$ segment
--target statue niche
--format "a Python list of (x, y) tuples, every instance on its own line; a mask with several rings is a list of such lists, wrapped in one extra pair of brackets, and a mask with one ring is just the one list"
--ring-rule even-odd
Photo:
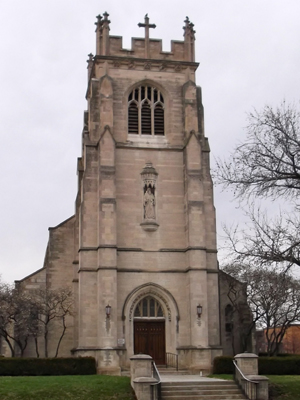
[(144, 188), (144, 219), (147, 220), (155, 220), (155, 187), (150, 185), (149, 186), (145, 185)]
[(143, 182), (143, 221), (141, 224), (144, 230), (151, 231), (157, 230), (158, 226), (157, 222), (156, 195), (156, 182), (158, 174), (152, 164), (152, 163), (148, 162), (142, 170), (141, 175)]

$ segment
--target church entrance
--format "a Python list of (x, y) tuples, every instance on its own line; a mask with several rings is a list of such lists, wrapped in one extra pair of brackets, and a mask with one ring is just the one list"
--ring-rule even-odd
[(165, 365), (165, 321), (134, 321), (134, 354), (147, 354), (151, 356), (157, 365)]
[(135, 308), (134, 317), (134, 354), (147, 354), (151, 356), (157, 365), (165, 365), (165, 320), (162, 308), (159, 302), (151, 296), (147, 296), (141, 300)]

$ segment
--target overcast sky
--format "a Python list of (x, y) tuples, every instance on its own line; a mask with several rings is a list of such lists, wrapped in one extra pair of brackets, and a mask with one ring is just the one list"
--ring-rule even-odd
[[(131, 37), (143, 36), (143, 30), (136, 25), (144, 20), (146, 12), (157, 27), (151, 33), (151, 37), (162, 38), (164, 50), (170, 50), (170, 39), (182, 40), (184, 20), (187, 15), (196, 26), (196, 60), (201, 63), (197, 73), (197, 84), (203, 88), (206, 135), (209, 139), (213, 158), (227, 155), (237, 141), (242, 141), (245, 136), (246, 114), (255, 108), (260, 109), (266, 104), (277, 105), (284, 99), (299, 104), (300, 74), (300, 0), (294, 0), (159, 0), (146, 1), (46, 0), (0, 0), (0, 104), (1, 150), (0, 243), (0, 272), (4, 281), (11, 282), (20, 279), (42, 267), (48, 238), (48, 227), (55, 226), (73, 214), (76, 191), (76, 160), (80, 155), (80, 142), (83, 118), (83, 112), (86, 108), (85, 94), (87, 79), (86, 62), (88, 53), (95, 53), (95, 16), (106, 11), (110, 14), (111, 34), (123, 36), (123, 47), (130, 48)], [(223, 221), (238, 221), (239, 213), (229, 194), (222, 194), (217, 187), (215, 191), (218, 225)]]

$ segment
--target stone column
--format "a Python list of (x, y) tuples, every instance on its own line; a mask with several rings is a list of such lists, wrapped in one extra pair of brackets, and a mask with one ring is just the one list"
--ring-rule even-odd
[[(258, 355), (251, 353), (243, 353), (235, 356), (234, 359), (236, 360), (238, 368), (240, 369), (247, 379), (257, 382), (257, 400), (268, 400), (268, 378), (264, 376), (258, 376)], [(243, 387), (245, 387), (245, 381), (241, 376), (238, 383)]]
[(152, 396), (152, 389), (151, 384), (157, 383), (156, 379), (152, 377), (152, 357), (148, 355), (143, 354), (133, 355), (130, 359), (131, 361), (131, 385), (136, 393), (137, 400), (151, 400)]

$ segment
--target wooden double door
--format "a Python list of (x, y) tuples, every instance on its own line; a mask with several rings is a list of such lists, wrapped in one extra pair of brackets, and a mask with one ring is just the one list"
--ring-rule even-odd
[(134, 354), (147, 354), (151, 356), (157, 365), (165, 365), (165, 321), (134, 321)]

